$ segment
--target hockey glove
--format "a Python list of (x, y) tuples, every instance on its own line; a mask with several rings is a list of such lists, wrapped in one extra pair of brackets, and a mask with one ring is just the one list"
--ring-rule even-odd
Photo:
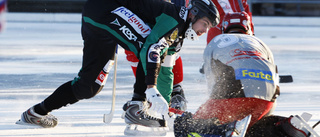
[(188, 136), (189, 132), (189, 126), (193, 126), (192, 127), (194, 126), (187, 121), (192, 120), (192, 113), (188, 112), (185, 112), (181, 115), (183, 116), (178, 116), (174, 121), (174, 133), (175, 137), (184, 137)]
[(158, 114), (164, 115), (168, 115), (169, 111), (168, 112), (169, 107), (167, 101), (164, 99), (156, 88), (150, 88), (145, 91), (145, 92), (147, 100), (150, 104), (149, 112), (151, 116), (152, 115), (153, 115), (157, 117), (160, 115)]
[(207, 119), (193, 119), (192, 116), (193, 116), (192, 113), (188, 112), (184, 112), (182, 115), (177, 117), (174, 122), (174, 133), (176, 137), (196, 136), (219, 136), (223, 136), (225, 131), (226, 131), (226, 126), (228, 125), (222, 125), (220, 124), (218, 119), (217, 118)]

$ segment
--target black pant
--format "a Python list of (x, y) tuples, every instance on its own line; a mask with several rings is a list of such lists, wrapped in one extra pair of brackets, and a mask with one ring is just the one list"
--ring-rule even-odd
[[(127, 21), (116, 14), (111, 12), (121, 6), (117, 1), (97, 0), (88, 0), (85, 5), (83, 11), (82, 26), (81, 31), (84, 42), (82, 67), (76, 78), (72, 82), (70, 81), (62, 85), (51, 95), (44, 101), (45, 112), (49, 112), (55, 109), (57, 109), (68, 104), (72, 104), (78, 101), (78, 100), (91, 98), (101, 91), (103, 84), (97, 82), (105, 66), (109, 60), (113, 60), (116, 48), (118, 44), (127, 50), (133, 51), (137, 54), (142, 42), (142, 43), (146, 40), (140, 35), (135, 32)], [(137, 75), (138, 81), (135, 85), (135, 93), (145, 98), (144, 92), (146, 88), (146, 85), (144, 81), (144, 73), (142, 68), (140, 66)]]
[[(128, 23), (128, 20), (114, 13), (115, 9), (117, 9), (122, 6), (118, 1), (90, 0), (84, 6), (82, 22), (82, 36), (84, 41), (83, 58), (83, 62), (81, 71), (79, 73), (79, 78), (74, 80), (72, 87), (74, 93), (77, 99), (81, 99), (93, 97), (95, 95), (104, 87), (96, 83), (96, 80), (99, 75), (101, 71), (108, 61), (114, 57), (116, 44), (118, 44), (125, 49), (137, 53), (140, 48), (141, 41), (142, 43), (146, 40), (132, 28), (132, 24)], [(137, 78), (138, 79), (134, 87), (135, 88), (134, 92), (145, 98), (144, 92), (146, 88), (145, 80), (145, 74), (142, 67), (138, 67)]]

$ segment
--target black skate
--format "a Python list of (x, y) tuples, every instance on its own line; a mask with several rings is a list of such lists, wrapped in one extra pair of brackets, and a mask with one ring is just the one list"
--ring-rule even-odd
[(58, 122), (57, 118), (50, 114), (43, 116), (38, 114), (34, 112), (34, 107), (31, 107), (21, 115), (21, 119), (16, 122), (16, 124), (24, 125), (39, 126), (46, 128), (52, 128), (56, 126)]
[(315, 137), (320, 137), (318, 133), (316, 133), (314, 129), (307, 123), (312, 116), (312, 115), (308, 113), (304, 113), (300, 116), (296, 115), (295, 116), (291, 116), (278, 124), (283, 128), (284, 132), (290, 136), (299, 137), (310, 137), (308, 136)]
[(125, 135), (138, 136), (162, 136), (166, 135), (166, 129), (165, 131), (166, 124), (165, 120), (157, 118), (154, 117), (149, 115), (147, 110), (148, 110), (149, 105), (147, 102), (137, 101), (128, 101), (124, 106), (125, 113), (124, 118), (126, 123), (128, 124), (124, 132)]

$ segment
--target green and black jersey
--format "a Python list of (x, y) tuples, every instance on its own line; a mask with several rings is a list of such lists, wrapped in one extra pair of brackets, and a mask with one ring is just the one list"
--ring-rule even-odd
[(101, 39), (106, 36), (115, 38), (114, 40), (125, 49), (134, 52), (141, 62), (146, 76), (146, 85), (155, 85), (160, 65), (160, 56), (162, 59), (170, 48), (171, 54), (177, 51), (181, 48), (178, 43), (182, 42), (185, 31), (188, 27), (187, 17), (188, 11), (186, 7), (182, 6), (177, 6), (171, 3), (158, 0), (88, 0), (83, 12), (83, 23), (90, 24), (97, 28), (97, 31), (102, 31), (97, 33), (96, 37), (101, 37)]

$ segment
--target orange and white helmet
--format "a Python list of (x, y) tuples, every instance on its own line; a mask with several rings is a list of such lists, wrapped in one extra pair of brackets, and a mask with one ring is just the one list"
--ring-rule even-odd
[(253, 29), (251, 26), (251, 21), (250, 17), (246, 12), (242, 11), (243, 12), (238, 12), (230, 13), (230, 12), (226, 14), (222, 23), (221, 29), (222, 31), (222, 33), (233, 33), (228, 31), (234, 28), (238, 28), (241, 30), (237, 31), (244, 34), (252, 35), (254, 34)]

